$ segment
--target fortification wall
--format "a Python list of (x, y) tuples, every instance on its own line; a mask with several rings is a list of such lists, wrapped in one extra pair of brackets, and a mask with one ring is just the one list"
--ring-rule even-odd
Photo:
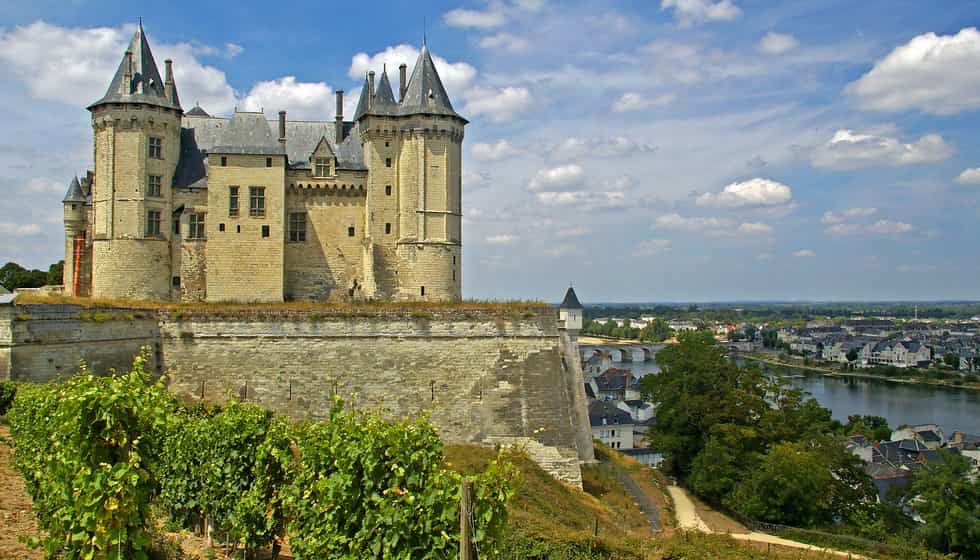
[[(67, 306), (59, 310), (32, 310), (30, 317), (0, 322), (13, 325), (9, 337), (9, 378), (44, 382), (72, 369), (83, 358), (97, 371), (125, 367), (141, 346), (153, 346), (152, 366), (168, 374), (171, 391), (186, 397), (220, 402), (240, 398), (305, 420), (325, 417), (336, 395), (362, 409), (381, 409), (393, 416), (414, 416), (426, 411), (446, 442), (521, 445), (557, 478), (581, 485), (579, 462), (593, 457), (581, 372), (571, 350), (550, 309), (542, 309), (537, 315), (475, 310), (379, 312), (360, 317), (326, 316), (312, 312), (255, 312), (230, 316), (201, 312), (162, 313), (153, 318), (132, 317), (118, 312), (105, 313), (102, 323)], [(4, 331), (0, 325), (0, 361), (4, 354)]]

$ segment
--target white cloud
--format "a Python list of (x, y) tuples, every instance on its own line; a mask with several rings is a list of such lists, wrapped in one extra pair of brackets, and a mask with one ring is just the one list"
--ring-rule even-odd
[(824, 230), (827, 235), (842, 237), (847, 236), (860, 235), (866, 230), (862, 225), (850, 223), (837, 223), (828, 227)]
[(539, 170), (531, 180), (528, 185), (528, 189), (533, 192), (543, 192), (574, 191), (582, 188), (584, 179), (584, 174), (583, 169), (580, 165), (574, 164), (560, 166)]
[(493, 8), (483, 11), (458, 8), (451, 10), (443, 15), (443, 19), (446, 24), (454, 27), (475, 28), (485, 29), (499, 26), (506, 22), (506, 17), (502, 11)]
[(531, 91), (524, 87), (509, 87), (499, 88), (488, 86), (481, 86), (472, 88), (463, 93), (466, 101), (463, 111), (471, 116), (486, 114), (493, 121), (505, 121), (513, 119), (517, 113), (523, 112), (530, 108), (532, 101)]
[(815, 257), (816, 255), (815, 251), (808, 249), (802, 249), (796, 251), (792, 253), (792, 256), (796, 258), (808, 258)]
[(759, 50), (767, 54), (771, 54), (775, 55), (784, 53), (796, 48), (799, 44), (798, 40), (793, 35), (773, 32), (769, 32), (759, 41)]
[(758, 262), (767, 262), (771, 260), (773, 256), (769, 253), (765, 252), (757, 255), (756, 254), (755, 260)]
[(497, 245), (501, 245), (510, 244), (518, 240), (517, 236), (509, 234), (497, 234), (485, 238), (486, 243), (491, 244)]
[(516, 36), (506, 32), (500, 33), (480, 38), (476, 43), (482, 48), (494, 50), (499, 50), (511, 53), (522, 53), (527, 51), (530, 46), (530, 42), (525, 38)]
[(850, 218), (856, 218), (867, 217), (876, 214), (879, 210), (876, 208), (854, 207), (838, 213), (830, 211), (825, 212), (821, 220), (824, 224), (834, 224), (841, 223)]
[(464, 171), (461, 178), (464, 190), (468, 192), (472, 192), (489, 186), (491, 178), (487, 173)]
[(66, 193), (68, 188), (68, 183), (64, 183), (46, 178), (31, 178), (25, 186), (24, 190), (30, 193), (44, 194), (42, 193), (62, 194)]
[(647, 110), (672, 103), (677, 97), (673, 94), (663, 94), (653, 97), (648, 97), (642, 94), (634, 92), (626, 92), (612, 104), (612, 110), (615, 112), (627, 112)]
[(909, 42), (896, 48), (884, 58), (878, 61), (870, 71), (846, 88), (845, 92), (856, 97), (863, 108), (878, 111), (901, 111), (917, 109), (929, 113), (945, 115), (980, 108), (980, 32), (975, 28), (964, 28), (955, 35), (937, 35), (931, 32), (916, 36)]
[(834, 223), (823, 231), (828, 235), (839, 237), (854, 236), (883, 235), (881, 236), (898, 235), (910, 232), (915, 228), (910, 224), (886, 219), (882, 219), (870, 224), (848, 223), (842, 222)]
[(712, 230), (727, 229), (731, 228), (735, 226), (734, 221), (722, 218), (706, 217), (685, 217), (674, 213), (658, 216), (655, 220), (655, 227), (662, 229), (682, 231), (693, 231), (700, 232)]
[(0, 222), (0, 234), (13, 236), (14, 237), (25, 237), (41, 234), (41, 227), (37, 224), (33, 223), (27, 224), (18, 224), (6, 222)]
[(535, 197), (541, 204), (551, 207), (567, 207), (579, 209), (598, 210), (612, 210), (626, 208), (630, 203), (624, 191), (601, 191), (597, 192), (577, 191), (546, 191), (536, 193)]
[(912, 231), (913, 226), (907, 223), (899, 222), (888, 220), (879, 220), (869, 227), (869, 231), (872, 233), (882, 235), (891, 235), (905, 233)]
[(939, 134), (926, 134), (913, 143), (904, 143), (893, 137), (886, 135), (894, 133), (894, 127), (885, 127), (881, 129), (859, 132), (847, 129), (839, 129), (828, 142), (815, 149), (811, 157), (812, 164), (816, 167), (840, 170), (847, 170), (873, 166), (899, 166), (939, 161), (947, 159), (952, 156), (954, 149)]
[(675, 18), (683, 27), (707, 21), (725, 21), (735, 19), (741, 15), (741, 10), (730, 0), (720, 0), (716, 2), (709, 0), (661, 0), (661, 10), (673, 9)]
[(561, 238), (571, 238), (580, 237), (586, 235), (590, 233), (589, 229), (583, 226), (574, 226), (576, 227), (567, 228), (559, 230), (555, 233), (556, 237)]
[(731, 183), (719, 193), (705, 193), (697, 197), (696, 204), (700, 206), (726, 207), (731, 208), (784, 206), (792, 203), (793, 193), (789, 186), (769, 179), (759, 178), (754, 178), (746, 181)]
[(502, 139), (492, 143), (475, 143), (471, 149), (474, 158), (481, 161), (495, 161), (514, 156), (520, 153), (509, 141)]
[[(388, 46), (384, 50), (371, 55), (364, 52), (359, 52), (352, 57), (348, 73), (349, 77), (356, 80), (363, 80), (367, 73), (372, 70), (380, 74), (383, 68), (387, 68), (394, 88), (398, 87), (398, 67), (405, 63), (410, 77), (419, 55), (419, 48), (406, 44), (401, 44), (394, 46)], [(449, 95), (455, 99), (472, 86), (477, 71), (473, 66), (465, 62), (459, 62), (451, 63), (442, 57), (431, 55), (436, 69)]]
[(956, 180), (957, 183), (965, 185), (980, 185), (980, 167), (976, 168), (969, 168), (960, 173)]
[(289, 119), (325, 120), (333, 116), (335, 112), (334, 92), (330, 86), (323, 82), (308, 83), (298, 82), (294, 76), (287, 76), (275, 80), (256, 83), (241, 101), (241, 107), (247, 111), (262, 111), (276, 113), (281, 110), (287, 110)]
[(773, 232), (773, 227), (765, 223), (753, 222), (745, 223), (740, 224), (736, 231), (738, 234), (745, 235), (767, 235)]
[(649, 153), (654, 152), (656, 148), (652, 145), (640, 143), (622, 136), (586, 138), (573, 136), (567, 138), (550, 149), (550, 156), (555, 160), (569, 160), (587, 158), (613, 158), (622, 157), (638, 153)]
[(653, 239), (640, 242), (634, 249), (632, 252), (632, 256), (637, 257), (646, 257), (655, 255), (672, 250), (671, 249), (671, 241), (667, 239)]

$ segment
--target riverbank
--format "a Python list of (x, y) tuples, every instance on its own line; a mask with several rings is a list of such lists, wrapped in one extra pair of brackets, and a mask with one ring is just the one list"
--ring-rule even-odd
[(830, 368), (777, 360), (770, 357), (753, 353), (740, 353), (736, 355), (744, 359), (781, 367), (786, 367), (801, 370), (809, 371), (830, 377), (875, 380), (907, 385), (918, 385), (970, 390), (975, 391), (980, 391), (980, 383), (973, 383), (960, 380), (953, 382), (945, 380), (922, 377), (892, 377), (856, 371), (842, 371)]

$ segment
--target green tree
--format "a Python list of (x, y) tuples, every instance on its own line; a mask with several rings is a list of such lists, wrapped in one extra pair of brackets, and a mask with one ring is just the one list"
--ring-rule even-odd
[(948, 353), (943, 356), (943, 362), (950, 367), (958, 370), (960, 366), (960, 358), (958, 354), (952, 353)]
[(668, 322), (660, 318), (656, 318), (645, 327), (641, 331), (639, 336), (641, 340), (656, 342), (661, 342), (671, 337), (672, 333), (670, 328)]
[(769, 327), (764, 329), (762, 333), (763, 342), (763, 346), (767, 348), (776, 348), (778, 341), (778, 332), (775, 328)]
[(885, 441), (889, 439), (892, 431), (884, 417), (869, 415), (849, 415), (848, 422), (844, 427), (845, 435), (850, 435), (859, 434), (876, 441)]
[(926, 523), (918, 530), (930, 546), (941, 551), (960, 554), (964, 557), (973, 558), (980, 556), (980, 485), (967, 477), (972, 468), (968, 460), (961, 456), (943, 452), (941, 461), (929, 463), (916, 472), (906, 494), (906, 503), (912, 507)]
[(48, 269), (46, 283), (48, 285), (61, 285), (63, 282), (63, 275), (64, 259), (51, 265)]
[(22, 288), (37, 288), (46, 285), (48, 278), (48, 273), (38, 270), (29, 270), (16, 263), (8, 262), (0, 268), (0, 285), (2, 285), (11, 291)]
[(852, 363), (856, 361), (859, 357), (859, 353), (858, 349), (854, 348), (853, 348), (847, 352), (846, 357), (848, 361)]

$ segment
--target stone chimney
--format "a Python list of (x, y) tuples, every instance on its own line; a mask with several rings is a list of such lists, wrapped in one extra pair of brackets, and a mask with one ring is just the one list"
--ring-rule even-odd
[(337, 90), (335, 93), (336, 98), (335, 121), (335, 144), (340, 144), (343, 140), (344, 135), (343, 112), (344, 90)]
[(163, 62), (165, 63), (165, 95), (167, 99), (172, 101), (174, 98), (174, 90), (175, 88), (173, 72), (173, 63), (171, 59), (167, 59)]
[(279, 143), (285, 153), (286, 139), (286, 111), (279, 111), (278, 116), (279, 114), (278, 126), (279, 124)]
[(372, 110), (374, 106), (375, 90), (375, 71), (369, 71), (368, 76), (368, 86), (369, 90), (368, 95), (368, 110)]
[(403, 102), (407, 86), (407, 65), (403, 62), (399, 67), (399, 102)]

